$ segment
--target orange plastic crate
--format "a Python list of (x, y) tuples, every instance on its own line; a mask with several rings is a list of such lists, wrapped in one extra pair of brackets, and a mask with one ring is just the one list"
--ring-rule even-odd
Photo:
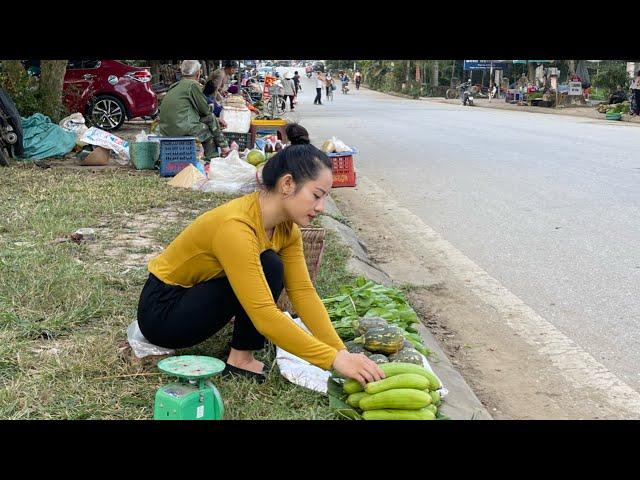
[(332, 188), (341, 187), (356, 187), (356, 174), (354, 166), (353, 155), (346, 155), (344, 156), (331, 156), (332, 164), (333, 181)]

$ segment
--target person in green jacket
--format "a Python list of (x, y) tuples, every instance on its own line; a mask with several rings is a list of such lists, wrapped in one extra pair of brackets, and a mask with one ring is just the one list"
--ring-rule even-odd
[(213, 114), (202, 91), (202, 87), (199, 81), (201, 73), (201, 66), (198, 60), (184, 60), (181, 65), (182, 78), (171, 86), (167, 92), (160, 107), (159, 116), (159, 135), (171, 137), (186, 136), (194, 136), (203, 144), (205, 160), (217, 156), (217, 147), (221, 147), (221, 153), (224, 157), (230, 150), (228, 142), (220, 129), (226, 127), (224, 121), (217, 119)]

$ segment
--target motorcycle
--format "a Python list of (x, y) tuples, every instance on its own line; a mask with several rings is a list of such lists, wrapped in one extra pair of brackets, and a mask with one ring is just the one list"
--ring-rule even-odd
[(305, 68), (305, 71), (307, 78), (311, 78), (312, 74), (312, 66), (311, 68), (310, 66)]
[(24, 154), (23, 141), (23, 135), (20, 115), (14, 103), (4, 89), (0, 88), (0, 166), (9, 166), (9, 158)]
[(461, 92), (462, 102), (463, 106), (474, 106), (474, 98), (471, 94), (470, 88), (471, 86), (471, 82), (467, 82), (462, 84), (461, 83), (460, 89), (461, 87)]

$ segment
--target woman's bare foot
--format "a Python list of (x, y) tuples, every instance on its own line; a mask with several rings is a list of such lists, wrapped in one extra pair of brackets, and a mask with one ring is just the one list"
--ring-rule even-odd
[(235, 367), (250, 371), (256, 373), (263, 373), (264, 367), (264, 363), (257, 360), (253, 357), (253, 353), (250, 351), (246, 351), (236, 350), (232, 348), (226, 363)]

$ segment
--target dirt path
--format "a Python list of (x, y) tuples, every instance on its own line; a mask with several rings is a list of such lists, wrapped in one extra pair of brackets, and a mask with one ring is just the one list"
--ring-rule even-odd
[(415, 216), (401, 206), (402, 199), (393, 199), (366, 177), (360, 177), (358, 188), (334, 190), (333, 196), (369, 251), (371, 258), (397, 282), (406, 282), (421, 286), (411, 293), (411, 301), (456, 367), (495, 419), (567, 419), (640, 418), (640, 395), (612, 374), (594, 359), (468, 259)]

